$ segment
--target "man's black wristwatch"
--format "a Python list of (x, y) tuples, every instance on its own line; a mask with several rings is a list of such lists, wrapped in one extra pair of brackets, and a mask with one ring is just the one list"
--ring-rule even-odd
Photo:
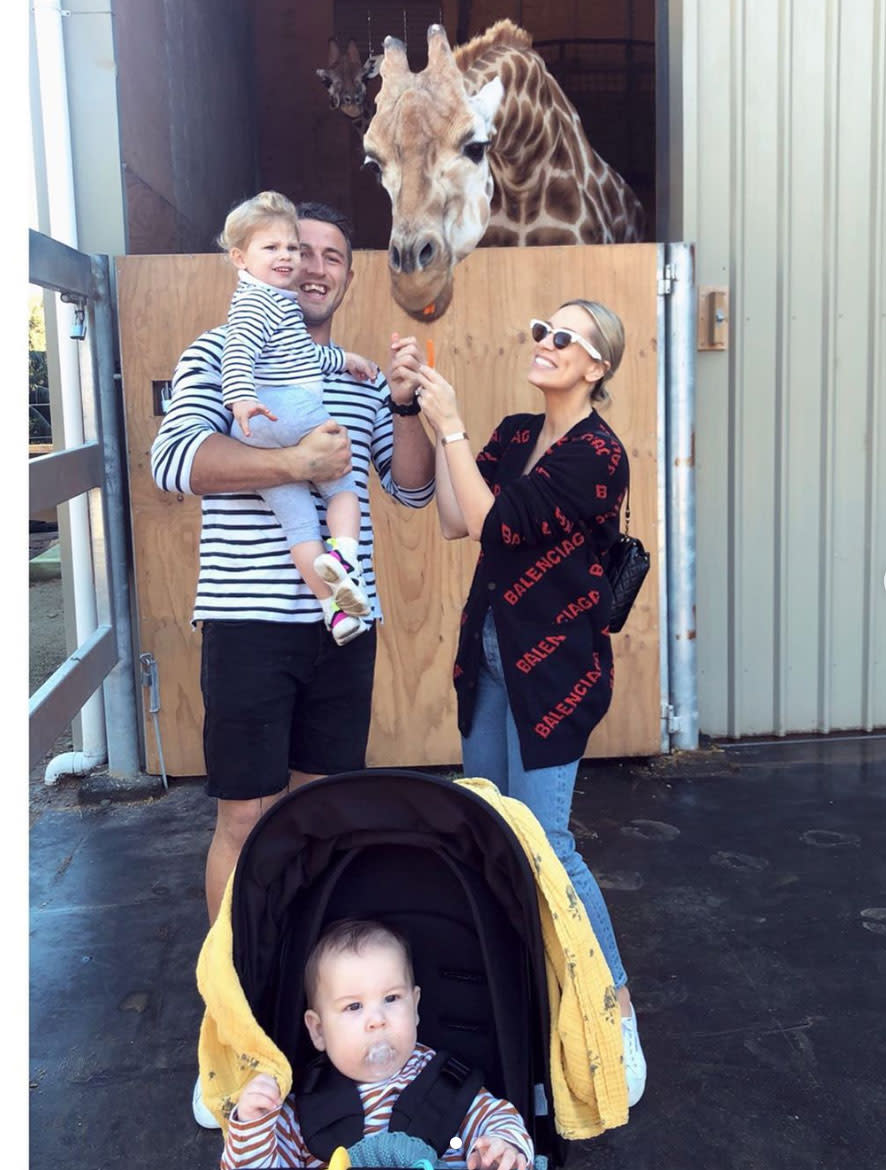
[(413, 416), (418, 414), (421, 408), (418, 399), (414, 396), (412, 402), (407, 404), (402, 404), (394, 402), (389, 394), (384, 402), (392, 413), (401, 416)]

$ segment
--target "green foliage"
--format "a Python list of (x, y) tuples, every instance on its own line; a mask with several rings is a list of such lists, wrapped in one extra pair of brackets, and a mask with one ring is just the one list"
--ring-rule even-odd
[(45, 351), (30, 349), (29, 354), (29, 389), (33, 391), (37, 387), (48, 387), (48, 376), (46, 356)]
[(30, 351), (46, 351), (45, 325), (42, 295), (32, 295), (29, 299), (29, 321), (28, 326)]

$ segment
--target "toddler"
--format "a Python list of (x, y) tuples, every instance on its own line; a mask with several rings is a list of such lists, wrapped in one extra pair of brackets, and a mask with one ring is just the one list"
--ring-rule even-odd
[[(294, 287), (300, 256), (297, 212), (292, 202), (278, 192), (262, 192), (231, 210), (218, 241), (240, 274), (230, 306), (222, 359), (222, 393), (225, 406), (233, 412), (232, 436), (259, 447), (292, 446), (329, 417), (322, 404), (322, 375), (344, 371), (363, 379), (375, 378), (377, 367), (366, 359), (333, 346), (317, 345), (308, 333)], [(321, 603), (326, 625), (337, 644), (343, 645), (365, 631), (370, 608), (359, 565), (358, 545), (360, 508), (352, 475), (314, 485), (327, 503), (328, 548), (322, 542), (316, 509), (308, 483), (289, 483), (260, 491), (282, 526), (297, 570)]]
[[(330, 927), (315, 946), (305, 966), (306, 1026), (316, 1050), (325, 1053), (333, 1068), (355, 1083), (363, 1109), (363, 1135), (387, 1132), (393, 1106), (404, 1089), (432, 1059), (435, 1051), (417, 1042), (419, 989), (415, 984), (408, 944), (400, 933), (378, 922), (345, 920)], [(282, 1102), (275, 1078), (259, 1073), (246, 1084), (232, 1113), (221, 1164), (222, 1170), (258, 1165), (318, 1168), (327, 1164), (308, 1149), (299, 1124), (295, 1093)], [(533, 1145), (522, 1119), (512, 1103), (493, 1097), (485, 1088), (478, 1090), (448, 1150), (442, 1156), (443, 1163), (467, 1163), (468, 1170), (527, 1170), (533, 1159)]]

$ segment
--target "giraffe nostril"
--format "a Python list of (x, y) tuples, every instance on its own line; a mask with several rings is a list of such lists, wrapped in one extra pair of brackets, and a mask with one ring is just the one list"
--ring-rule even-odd
[(401, 258), (399, 248), (395, 245), (391, 245), (390, 252), (390, 265), (395, 271), (399, 271), (401, 267)]
[(434, 245), (428, 241), (421, 249), (418, 255), (418, 266), (422, 269), (427, 267), (431, 262), (434, 256), (435, 250)]

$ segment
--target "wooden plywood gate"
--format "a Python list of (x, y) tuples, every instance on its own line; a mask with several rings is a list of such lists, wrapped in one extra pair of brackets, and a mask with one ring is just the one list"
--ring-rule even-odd
[[(526, 380), (530, 349), (528, 322), (532, 316), (548, 317), (565, 299), (582, 296), (605, 302), (621, 316), (626, 328), (626, 356), (612, 384), (614, 401), (607, 417), (627, 448), (631, 466), (631, 528), (652, 553), (652, 569), (624, 631), (615, 637), (615, 694), (610, 712), (588, 741), (588, 757), (655, 756), (661, 749), (659, 540), (657, 244), (615, 246), (477, 250), (457, 268), (452, 308), (430, 328), (414, 324), (389, 297), (385, 252), (355, 253), (355, 280), (336, 319), (335, 341), (384, 363), (390, 331), (433, 337), (440, 371), (456, 386), (475, 451), (505, 414), (540, 408), (540, 395)], [(202, 702), (199, 687), (200, 633), (189, 624), (196, 581), (200, 523), (199, 499), (160, 492), (151, 479), (149, 453), (161, 419), (157, 384), (171, 378), (179, 354), (201, 332), (224, 321), (235, 277), (222, 255), (122, 256), (117, 262), (122, 371), (128, 441), (138, 623), (139, 652), (151, 652), (158, 665), (160, 701), (159, 726), (166, 772), (172, 776), (203, 775)], [(461, 761), (451, 674), (460, 614), (478, 552), (472, 541), (445, 542), (440, 535), (435, 505), (417, 512), (397, 506), (373, 481), (371, 501), (376, 537), (376, 568), (385, 621), (380, 630), (368, 763), (372, 766), (456, 765)], [(147, 718), (147, 772), (161, 771), (151, 718)]]

